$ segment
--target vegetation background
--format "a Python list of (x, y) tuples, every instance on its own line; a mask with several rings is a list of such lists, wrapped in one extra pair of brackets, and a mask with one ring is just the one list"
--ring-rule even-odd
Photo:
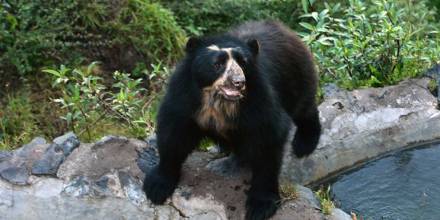
[(153, 131), (157, 104), (172, 68), (181, 56), (187, 37), (221, 32), (236, 24), (250, 20), (273, 19), (282, 21), (298, 33), (311, 48), (320, 74), (321, 84), (334, 83), (344, 88), (377, 87), (396, 83), (407, 78), (420, 76), (428, 68), (440, 61), (440, 16), (437, 10), (440, 6), (440, 0), (347, 0), (343, 1), (325, 0), (165, 0), (0, 0), (0, 150), (16, 148), (36, 136), (43, 136), (50, 139), (71, 129), (79, 135), (83, 141), (92, 141), (106, 134), (116, 134), (143, 138)]

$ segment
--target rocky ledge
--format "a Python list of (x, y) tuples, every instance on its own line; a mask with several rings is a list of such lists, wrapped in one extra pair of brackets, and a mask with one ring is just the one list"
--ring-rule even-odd
[(321, 122), (324, 130), (317, 149), (310, 157), (303, 159), (292, 158), (290, 154), (285, 154), (282, 177), (301, 184), (310, 184), (333, 175), (376, 157), (395, 151), (440, 139), (440, 113), (438, 106), (437, 98), (432, 95), (428, 88), (430, 79), (426, 78), (406, 80), (397, 85), (380, 88), (373, 88), (350, 91), (341, 90), (331, 85), (325, 88), (325, 101), (319, 107)]
[[(158, 163), (158, 155), (154, 137), (145, 141), (113, 136), (107, 136), (95, 144), (80, 144), (74, 133), (69, 133), (48, 144), (43, 138), (36, 138), (30, 143), (12, 152), (1, 152), (0, 162), (0, 219), (26, 220), (31, 219), (55, 220), (60, 219), (159, 219), (163, 220), (192, 219), (244, 219), (244, 210), (245, 192), (248, 188), (250, 174), (244, 170), (240, 170), (227, 158), (218, 159), (218, 155), (206, 152), (194, 152), (185, 164), (180, 186), (166, 204), (161, 206), (154, 206), (147, 200), (141, 188), (144, 173)], [(320, 205), (310, 189), (297, 185), (291, 193), (295, 196), (282, 202), (282, 206), (274, 219), (327, 219), (320, 211)], [(336, 209), (332, 218), (337, 219), (349, 216)]]
[[(0, 152), (0, 219), (164, 219), (243, 219), (245, 196), (250, 176), (247, 170), (238, 169), (231, 158), (223, 158), (215, 151), (193, 153), (184, 164), (182, 180), (174, 195), (163, 206), (154, 206), (146, 198), (141, 188), (144, 174), (158, 162), (157, 151), (154, 137), (144, 140), (129, 139), (124, 137), (106, 136), (95, 144), (80, 143), (75, 134), (69, 133), (55, 139), (49, 144), (44, 138), (36, 138), (31, 142), (11, 152)], [(301, 184), (311, 184), (337, 172), (347, 169), (363, 161), (418, 143), (440, 138), (440, 112), (437, 108), (437, 100), (427, 89), (428, 79), (407, 80), (398, 85), (384, 88), (343, 91), (331, 86), (327, 88), (325, 100), (319, 107), (324, 131), (316, 153), (305, 159), (300, 160), (287, 153), (284, 161), (281, 182), (293, 182)], [(319, 203), (310, 189), (296, 184), (294, 198), (284, 200), (274, 219), (352, 219), (347, 214), (335, 208), (330, 216), (326, 216), (321, 213)]]

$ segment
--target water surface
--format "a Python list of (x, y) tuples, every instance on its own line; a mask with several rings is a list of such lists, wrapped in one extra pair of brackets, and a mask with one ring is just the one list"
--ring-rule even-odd
[(347, 212), (354, 212), (366, 219), (427, 220), (440, 220), (440, 144), (432, 144), (409, 150), (402, 151), (369, 163), (356, 170), (340, 176), (332, 183), (332, 194), (336, 202), (341, 208)]

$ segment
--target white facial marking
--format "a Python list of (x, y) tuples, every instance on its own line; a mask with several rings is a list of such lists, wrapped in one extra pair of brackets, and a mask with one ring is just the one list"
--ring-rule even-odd
[(214, 44), (207, 47), (209, 50), (220, 51), (225, 51), (228, 55), (228, 59), (226, 65), (226, 67), (224, 73), (226, 73), (231, 67), (231, 66), (235, 65), (239, 67), (239, 66), (233, 58), (232, 60), (232, 50), (235, 49), (231, 47), (225, 48), (220, 48), (216, 45)]
[(231, 58), (232, 56), (232, 50), (234, 49), (238, 49), (237, 47), (233, 48), (234, 47), (222, 48), (218, 47), (218, 46), (214, 44), (207, 47), (210, 50), (219, 51), (223, 51), (227, 52), (230, 56)]
[(206, 47), (211, 50), (218, 51), (220, 51), (220, 48), (216, 45), (213, 45)]

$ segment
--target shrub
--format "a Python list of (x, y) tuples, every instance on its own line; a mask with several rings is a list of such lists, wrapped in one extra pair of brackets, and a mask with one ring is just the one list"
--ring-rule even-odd
[(249, 20), (272, 19), (280, 20), (293, 27), (296, 26), (298, 16), (301, 11), (299, 1), (293, 0), (227, 0), (223, 1), (209, 0), (186, 0), (182, 1), (172, 0), (162, 2), (173, 11), (180, 26), (184, 28), (190, 35), (198, 35), (222, 32), (228, 29), (232, 26)]
[(47, 66), (57, 66), (61, 63), (68, 63), (74, 65), (81, 62), (92, 60), (102, 60), (105, 68), (131, 71), (139, 62), (154, 63), (159, 59), (166, 64), (173, 63), (179, 56), (185, 37), (183, 31), (176, 23), (170, 11), (164, 8), (160, 4), (151, 2), (147, 0), (118, 0), (114, 1), (92, 0), (63, 0), (57, 1), (37, 0), (33, 1), (15, 0), (0, 0), (0, 75), (24, 75), (37, 72), (40, 67)]
[[(143, 79), (134, 79), (130, 78), (129, 74), (117, 71), (113, 73), (114, 80), (112, 86), (106, 86), (103, 81), (98, 72), (97, 63), (92, 63), (88, 67), (71, 69), (62, 65), (58, 70), (48, 69), (43, 71), (53, 76), (53, 87), (61, 91), (62, 95), (53, 101), (59, 104), (67, 113), (61, 118), (66, 121), (70, 129), (88, 141), (95, 139), (99, 132), (99, 124), (106, 120), (112, 120), (113, 124), (124, 127), (131, 136), (140, 137), (144, 137), (153, 130), (157, 104), (157, 94), (147, 96), (145, 90), (141, 85)], [(168, 75), (168, 69), (159, 67), (161, 65), (154, 65), (151, 76), (163, 76)]]
[(440, 53), (439, 27), (434, 20), (434, 12), (427, 7), (425, 1), (414, 2), (409, 0), (394, 2), (383, 0), (350, 0), (347, 7), (343, 7), (339, 4), (325, 4), (325, 9), (319, 12), (314, 11), (301, 16), (305, 21), (299, 24), (305, 29), (302, 35), (305, 42), (309, 44), (314, 53), (323, 82), (337, 82), (340, 86), (350, 89), (363, 86), (381, 86), (395, 83), (405, 78), (417, 76), (439, 59)]
[[(440, 0), (429, 0), (428, 3), (429, 6), (431, 7), (435, 7), (438, 12), (440, 10)], [(436, 15), (437, 19), (440, 19), (440, 14), (438, 13)]]

